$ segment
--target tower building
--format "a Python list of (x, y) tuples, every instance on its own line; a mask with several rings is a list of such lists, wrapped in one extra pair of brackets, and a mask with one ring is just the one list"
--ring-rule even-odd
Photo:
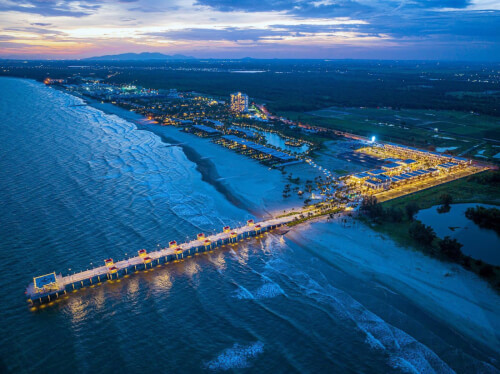
[(247, 95), (240, 92), (238, 92), (230, 95), (231, 99), (231, 110), (237, 113), (247, 112), (248, 110), (248, 97)]

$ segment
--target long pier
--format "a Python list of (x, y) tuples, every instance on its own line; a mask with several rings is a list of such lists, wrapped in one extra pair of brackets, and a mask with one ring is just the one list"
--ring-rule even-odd
[(178, 244), (174, 241), (170, 242), (168, 247), (156, 251), (148, 252), (143, 249), (139, 250), (137, 256), (129, 259), (116, 262), (111, 259), (106, 259), (103, 266), (71, 275), (63, 276), (59, 274), (53, 273), (33, 278), (33, 281), (26, 290), (28, 301), (33, 306), (49, 303), (67, 294), (83, 288), (101, 284), (105, 282), (115, 280), (136, 272), (143, 271), (164, 264), (181, 260), (198, 253), (207, 252), (227, 244), (236, 243), (246, 238), (258, 236), (263, 233), (273, 230), (286, 224), (299, 217), (300, 213), (272, 219), (256, 223), (252, 220), (247, 221), (247, 225), (236, 229), (231, 229), (227, 226), (223, 228), (223, 232), (206, 237), (203, 233), (198, 234), (197, 239), (186, 243)]

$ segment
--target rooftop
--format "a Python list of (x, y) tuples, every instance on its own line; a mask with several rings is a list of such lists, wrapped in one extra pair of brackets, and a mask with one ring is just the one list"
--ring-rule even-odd
[(287, 154), (261, 145), (238, 137), (233, 135), (226, 135), (222, 137), (227, 140), (235, 142), (262, 153), (264, 153), (283, 161), (295, 160), (296, 158)]
[(208, 126), (202, 125), (193, 125), (192, 127), (210, 134), (220, 134), (221, 132), (221, 131)]

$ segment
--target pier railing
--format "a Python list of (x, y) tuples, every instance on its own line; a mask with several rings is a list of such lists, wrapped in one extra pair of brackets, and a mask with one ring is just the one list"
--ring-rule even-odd
[(223, 232), (208, 236), (200, 233), (195, 240), (177, 245), (176, 241), (171, 241), (168, 247), (156, 251), (148, 252), (140, 250), (137, 256), (116, 262), (111, 259), (105, 260), (103, 266), (65, 276), (53, 273), (49, 275), (34, 278), (32, 283), (28, 286), (26, 293), (29, 302), (34, 306), (52, 302), (62, 296), (86, 287), (101, 284), (108, 281), (118, 279), (130, 274), (148, 269), (167, 263), (179, 261), (197, 254), (210, 251), (227, 244), (236, 243), (246, 238), (254, 237), (284, 225), (298, 218), (299, 214), (276, 218), (257, 223), (250, 219), (246, 225), (232, 230), (228, 227), (224, 227)]

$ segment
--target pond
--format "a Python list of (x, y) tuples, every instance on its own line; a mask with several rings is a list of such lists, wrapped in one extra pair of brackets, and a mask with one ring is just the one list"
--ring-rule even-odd
[(298, 147), (290, 146), (286, 144), (287, 139), (283, 137), (276, 133), (260, 130), (253, 130), (263, 136), (264, 136), (268, 144), (269, 144), (289, 152), (299, 153), (305, 153), (309, 148), (309, 144), (304, 144)]
[(456, 239), (463, 245), (462, 252), (467, 255), (493, 265), (500, 265), (500, 237), (494, 230), (481, 228), (472, 221), (465, 217), (465, 211), (470, 207), (474, 207), (478, 205), (486, 207), (495, 207), (494, 205), (470, 203), (471, 204), (452, 204), (449, 212), (440, 214), (437, 211), (438, 206), (423, 210), (416, 215), (416, 219), (433, 228), (437, 236), (441, 238), (448, 236)]

